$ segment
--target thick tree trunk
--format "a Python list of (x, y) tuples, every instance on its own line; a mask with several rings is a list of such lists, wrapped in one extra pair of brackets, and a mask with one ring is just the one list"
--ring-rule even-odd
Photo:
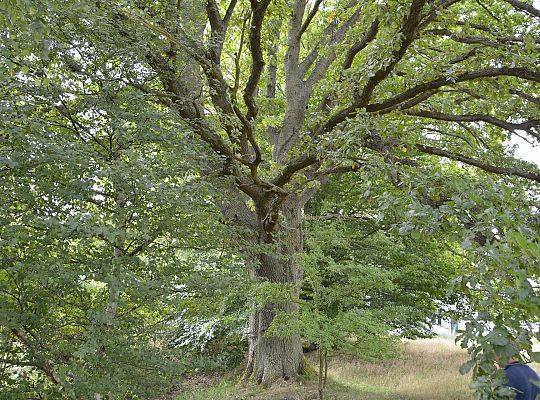
[(278, 304), (268, 304), (262, 309), (252, 313), (249, 323), (250, 334), (248, 364), (245, 375), (246, 378), (251, 377), (257, 382), (266, 386), (279, 379), (288, 380), (302, 372), (302, 351), (300, 335), (294, 335), (285, 337), (267, 336), (266, 332), (272, 323), (277, 311), (284, 311), (290, 314), (291, 319), (297, 318), (298, 308), (299, 287), (302, 277), (302, 271), (299, 261), (299, 256), (302, 251), (303, 243), (301, 224), (302, 204), (296, 199), (289, 198), (282, 206), (279, 220), (269, 229), (267, 217), (259, 213), (261, 223), (260, 230), (260, 239), (262, 243), (276, 245), (276, 252), (260, 254), (258, 265), (252, 270), (252, 278), (258, 281), (265, 281), (282, 284), (290, 290), (292, 300)]

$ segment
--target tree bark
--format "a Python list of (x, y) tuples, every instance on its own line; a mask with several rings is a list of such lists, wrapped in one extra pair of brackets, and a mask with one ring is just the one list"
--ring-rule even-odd
[(300, 335), (282, 336), (267, 336), (266, 332), (272, 323), (277, 312), (283, 311), (290, 314), (291, 320), (298, 317), (298, 309), (299, 287), (303, 274), (299, 261), (299, 257), (303, 247), (303, 241), (301, 225), (302, 205), (298, 198), (292, 196), (283, 203), (279, 221), (269, 222), (265, 207), (256, 211), (260, 221), (259, 239), (261, 244), (267, 244), (276, 246), (276, 251), (260, 254), (257, 265), (251, 271), (252, 278), (256, 281), (265, 281), (284, 285), (290, 293), (290, 300), (279, 304), (267, 304), (261, 309), (253, 312), (249, 321), (249, 346), (248, 363), (244, 376), (246, 378), (253, 378), (257, 383), (268, 386), (278, 379), (288, 380), (302, 373), (302, 349)]

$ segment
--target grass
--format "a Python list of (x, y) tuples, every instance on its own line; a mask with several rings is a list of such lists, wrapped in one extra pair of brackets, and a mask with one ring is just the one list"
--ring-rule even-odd
[[(466, 353), (453, 344), (453, 340), (444, 338), (415, 341), (406, 341), (402, 343), (403, 349), (402, 355), (399, 359), (377, 362), (367, 362), (349, 357), (335, 357), (329, 361), (329, 379), (326, 392), (326, 400), (473, 400), (469, 388), (470, 376), (461, 376), (458, 371), (460, 365), (468, 359)], [(224, 381), (211, 385), (197, 385), (189, 387), (174, 396), (174, 400), (312, 400), (317, 400), (317, 387), (315, 379), (290, 382), (279, 382), (267, 390), (252, 386), (242, 387), (231, 381)]]
[(403, 355), (400, 359), (376, 363), (368, 363), (355, 360), (342, 360), (330, 369), (329, 376), (332, 379), (328, 399), (375, 400), (391, 399), (408, 400), (467, 400), (472, 399), (468, 386), (471, 377), (460, 375), (458, 371), (460, 365), (468, 359), (466, 353), (454, 345), (451, 340), (439, 339), (403, 342)]
[(176, 397), (176, 399), (180, 400), (209, 400), (234, 399), (234, 393), (236, 390), (234, 383), (226, 381), (213, 386), (207, 387), (191, 388)]

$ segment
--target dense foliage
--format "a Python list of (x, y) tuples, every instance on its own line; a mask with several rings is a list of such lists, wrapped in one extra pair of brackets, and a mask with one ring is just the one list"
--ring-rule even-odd
[(1, 148), (2, 172), (0, 202), (1, 236), (0, 303), (0, 352), (2, 393), (13, 399), (57, 393), (70, 397), (104, 393), (115, 397), (127, 394), (155, 396), (178, 381), (180, 372), (193, 367), (174, 350), (179, 336), (187, 334), (185, 329), (170, 338), (179, 318), (187, 318), (182, 311), (185, 303), (196, 297), (210, 297), (228, 285), (224, 278), (230, 279), (241, 273), (233, 262), (223, 244), (218, 242), (222, 225), (217, 212), (210, 205), (215, 193), (208, 183), (200, 181), (199, 148), (193, 144), (186, 129), (172, 121), (168, 113), (153, 106), (143, 97), (112, 80), (116, 68), (106, 54), (92, 52), (68, 61), (75, 63), (69, 70), (50, 65), (45, 76), (33, 70), (60, 60), (38, 52), (43, 42), (43, 18), (39, 16), (30, 31), (8, 36), (3, 49)]
[(476, 393), (489, 399), (501, 386), (492, 362), (496, 353), (508, 358), (530, 348), (538, 316), (539, 239), (538, 234), (539, 167), (513, 158), (506, 140), (519, 135), (539, 145), (540, 12), (530, 1), (512, 0), (278, 0), (48, 1), (0, 0), (0, 222), (0, 375), (9, 396), (112, 397), (154, 395), (174, 384), (185, 369), (237, 362), (238, 342), (248, 348), (245, 377), (266, 385), (302, 374), (301, 335), (328, 351), (351, 344), (363, 351), (385, 349), (390, 330), (408, 336), (426, 335), (437, 301), (451, 302), (461, 295), (461, 311), (470, 319), (461, 338), (472, 359), (463, 369), (476, 368)]

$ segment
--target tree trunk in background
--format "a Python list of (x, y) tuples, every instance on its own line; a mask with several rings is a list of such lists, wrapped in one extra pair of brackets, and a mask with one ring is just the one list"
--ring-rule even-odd
[(291, 301), (279, 304), (267, 304), (262, 309), (252, 313), (249, 322), (249, 349), (248, 364), (244, 377), (252, 377), (256, 382), (266, 386), (279, 379), (287, 380), (302, 372), (302, 349), (300, 335), (294, 335), (287, 337), (266, 337), (265, 333), (274, 319), (276, 311), (284, 311), (290, 314), (290, 319), (297, 318), (298, 310), (299, 286), (302, 279), (302, 270), (298, 260), (303, 248), (303, 240), (301, 227), (302, 203), (295, 198), (290, 197), (282, 206), (279, 220), (269, 229), (264, 213), (258, 213), (260, 224), (260, 244), (271, 244), (277, 246), (277, 251), (267, 254), (260, 254), (257, 265), (251, 270), (251, 278), (255, 280), (283, 284), (290, 288), (291, 296)]

